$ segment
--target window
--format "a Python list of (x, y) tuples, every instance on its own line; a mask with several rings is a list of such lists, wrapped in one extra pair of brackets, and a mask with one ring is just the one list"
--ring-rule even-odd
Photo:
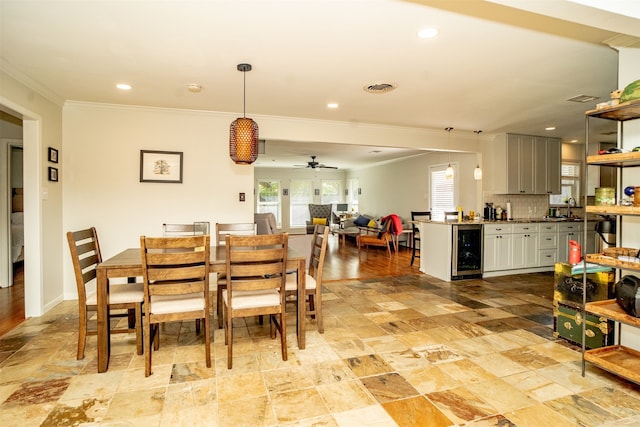
[(308, 206), (313, 200), (313, 189), (311, 180), (300, 180), (292, 179), (290, 183), (290, 191), (289, 195), (290, 203), (290, 227), (304, 227), (309, 216), (309, 210)]
[(454, 171), (454, 177), (448, 180), (445, 176), (446, 169), (448, 165), (435, 165), (429, 167), (429, 174), (431, 181), (430, 187), (431, 203), (431, 216), (433, 220), (440, 221), (444, 221), (444, 211), (455, 211), (458, 198), (456, 188), (456, 179), (458, 175), (457, 164), (453, 162), (451, 165)]
[(351, 213), (359, 212), (359, 201), (358, 196), (359, 196), (358, 192), (359, 182), (358, 178), (353, 178), (348, 180), (347, 187), (347, 195), (346, 200), (349, 205)]
[(563, 162), (561, 168), (561, 194), (555, 195), (550, 195), (549, 203), (552, 205), (566, 205), (571, 196), (578, 204), (580, 192), (580, 163), (567, 162)]
[(256, 209), (257, 213), (273, 213), (276, 218), (278, 227), (281, 227), (281, 210), (280, 187), (279, 181), (275, 180), (272, 181), (268, 180), (258, 180), (258, 193)]
[(343, 180), (322, 180), (321, 183), (322, 190), (321, 193), (321, 204), (336, 204), (342, 200), (342, 196)]

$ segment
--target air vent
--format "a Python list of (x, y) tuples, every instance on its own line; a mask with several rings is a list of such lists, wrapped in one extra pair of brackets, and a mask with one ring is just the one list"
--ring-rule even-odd
[(595, 100), (599, 98), (600, 97), (585, 95), (578, 95), (571, 98), (567, 99), (567, 101), (582, 103), (590, 102)]
[(392, 91), (397, 87), (397, 85), (392, 83), (374, 83), (364, 86), (363, 88), (366, 92), (378, 94), (385, 93)]

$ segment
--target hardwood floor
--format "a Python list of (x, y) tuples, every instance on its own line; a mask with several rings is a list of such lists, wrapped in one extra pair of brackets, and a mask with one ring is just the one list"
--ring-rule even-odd
[(24, 265), (21, 263), (14, 268), (14, 285), (7, 288), (0, 288), (0, 337), (11, 330), (25, 320), (24, 299)]
[[(344, 243), (338, 240), (338, 236), (330, 236), (326, 258), (323, 279), (327, 281), (347, 279), (364, 279), (378, 277), (396, 276), (419, 273), (417, 262), (410, 266), (411, 250), (402, 246), (389, 257), (383, 248), (370, 248), (359, 253), (354, 240), (348, 240)], [(16, 269), (14, 275), (14, 286), (7, 288), (0, 288), (0, 337), (25, 320), (24, 301), (24, 269), (22, 263)]]

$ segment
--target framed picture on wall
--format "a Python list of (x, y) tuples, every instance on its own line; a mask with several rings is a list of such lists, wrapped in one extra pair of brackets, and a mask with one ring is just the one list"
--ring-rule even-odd
[(289, 194), (289, 190), (286, 188), (284, 188), (283, 191), (283, 196), (288, 196)]
[(183, 152), (158, 151), (146, 150), (140, 150), (140, 182), (175, 183), (182, 183), (183, 177)]
[(50, 181), (57, 182), (58, 180), (58, 169), (53, 167), (48, 167), (48, 180)]
[(319, 196), (320, 195), (320, 191), (319, 189), (315, 189), (314, 192), (315, 196)]
[(48, 147), (48, 161), (54, 163), (58, 163), (58, 150), (54, 148), (50, 147)]

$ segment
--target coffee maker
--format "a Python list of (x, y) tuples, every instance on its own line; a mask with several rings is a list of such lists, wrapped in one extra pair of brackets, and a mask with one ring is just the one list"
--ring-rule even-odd
[(484, 215), (483, 216), (484, 220), (495, 220), (496, 214), (496, 210), (494, 207), (492, 202), (487, 202), (489, 203), (485, 203), (484, 211)]

